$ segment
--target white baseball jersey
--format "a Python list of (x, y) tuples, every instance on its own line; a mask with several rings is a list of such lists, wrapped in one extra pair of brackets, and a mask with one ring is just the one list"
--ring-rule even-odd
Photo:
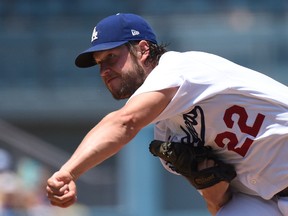
[(131, 97), (145, 92), (154, 91), (178, 86), (179, 88), (175, 96), (166, 108), (155, 120), (155, 140), (182, 142), (194, 144), (203, 143), (212, 147), (223, 161), (234, 165), (238, 176), (231, 182), (235, 189), (245, 193), (259, 195), (265, 199), (269, 199), (277, 193), (288, 186), (288, 87), (262, 74), (236, 64), (218, 56), (201, 52), (167, 52), (161, 58), (158, 65), (149, 75), (141, 87)]

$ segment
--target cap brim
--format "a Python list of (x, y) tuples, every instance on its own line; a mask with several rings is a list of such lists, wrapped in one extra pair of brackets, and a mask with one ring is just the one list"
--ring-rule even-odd
[(91, 47), (80, 54), (76, 57), (75, 62), (76, 66), (81, 68), (85, 68), (93, 66), (97, 64), (94, 59), (93, 57), (93, 53), (97, 51), (102, 51), (112, 49), (122, 45), (125, 43), (129, 42), (127, 41), (122, 41), (120, 42), (113, 42), (98, 44), (94, 46)]

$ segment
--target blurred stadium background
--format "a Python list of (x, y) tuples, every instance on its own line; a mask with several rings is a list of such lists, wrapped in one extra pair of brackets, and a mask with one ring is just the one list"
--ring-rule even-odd
[(89, 46), (92, 29), (99, 20), (109, 15), (121, 12), (132, 12), (143, 16), (150, 22), (158, 36), (158, 41), (170, 44), (169, 49), (178, 51), (197, 50), (209, 52), (220, 55), (242, 65), (263, 72), (284, 83), (288, 84), (288, 0), (217, 0), (148, 0), (142, 1), (120, 0), (0, 0), (0, 7), (0, 182), (0, 215), (48, 215), (77, 215), (88, 216), (92, 215), (111, 216), (204, 216), (209, 215), (199, 194), (181, 178), (167, 173), (161, 166), (157, 159), (151, 156), (148, 151), (148, 144), (152, 138), (152, 127), (147, 127), (125, 148), (117, 155), (90, 171), (79, 179), (79, 202), (74, 207), (63, 209), (50, 207), (45, 197), (45, 187), (46, 179), (61, 166), (77, 146), (87, 131), (95, 125), (105, 114), (122, 106), (125, 101), (119, 102), (114, 101), (100, 81), (97, 68), (79, 69), (74, 66), (74, 60), (77, 54)]

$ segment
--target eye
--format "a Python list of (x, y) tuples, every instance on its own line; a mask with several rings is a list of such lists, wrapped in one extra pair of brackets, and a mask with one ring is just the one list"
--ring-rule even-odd
[(112, 53), (111, 53), (107, 56), (106, 61), (111, 64), (115, 63), (117, 56), (116, 54)]
[(110, 52), (112, 53), (109, 53), (102, 59), (97, 60), (97, 64), (100, 66), (101, 65), (109, 66), (113, 66), (117, 61), (119, 56), (117, 54)]
[(118, 58), (117, 59), (117, 55), (113, 53), (109, 53), (104, 59), (99, 62), (101, 65), (112, 66), (116, 63)]

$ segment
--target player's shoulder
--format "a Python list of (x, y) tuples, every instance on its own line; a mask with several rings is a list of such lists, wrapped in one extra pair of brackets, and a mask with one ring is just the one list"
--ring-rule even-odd
[(168, 51), (166, 52), (165, 52), (161, 58), (169, 58), (174, 57), (176, 58), (186, 56), (198, 56), (213, 55), (211, 54), (206, 52), (198, 51), (186, 51), (182, 52), (176, 51)]
[(169, 51), (165, 53), (164, 53), (160, 59), (159, 63), (171, 63), (181, 61), (187, 61), (187, 59), (192, 60), (198, 61), (212, 59), (220, 59), (224, 60), (224, 58), (220, 56), (211, 53), (200, 51), (187, 51), (183, 52), (173, 51)]

